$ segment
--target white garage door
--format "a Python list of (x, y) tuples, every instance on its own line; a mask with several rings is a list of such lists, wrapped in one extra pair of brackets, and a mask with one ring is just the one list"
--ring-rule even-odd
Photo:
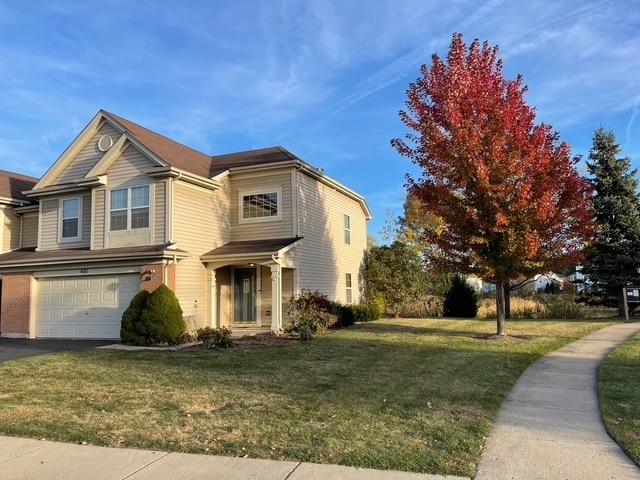
[(121, 274), (113, 275), (49, 278), (38, 279), (37, 332), (37, 338), (71, 338), (116, 339), (120, 337), (121, 318), (132, 298), (139, 290), (139, 274)]

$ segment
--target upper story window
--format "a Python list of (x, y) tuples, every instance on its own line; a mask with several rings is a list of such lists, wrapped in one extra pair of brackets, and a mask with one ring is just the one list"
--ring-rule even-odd
[(350, 216), (345, 214), (344, 217), (344, 241), (346, 245), (350, 245), (351, 243), (351, 227)]
[(110, 193), (110, 231), (118, 231), (147, 228), (149, 227), (150, 215), (149, 199), (150, 195), (149, 190), (149, 185), (133, 187), (112, 190)]
[(80, 220), (81, 202), (80, 198), (71, 198), (67, 199), (62, 199), (60, 207), (61, 211), (61, 217), (60, 234), (62, 240), (76, 240), (80, 238)]
[(256, 193), (241, 193), (240, 197), (241, 208), (240, 221), (254, 221), (276, 219), (280, 218), (281, 210), (280, 203), (281, 193), (278, 189), (273, 191)]

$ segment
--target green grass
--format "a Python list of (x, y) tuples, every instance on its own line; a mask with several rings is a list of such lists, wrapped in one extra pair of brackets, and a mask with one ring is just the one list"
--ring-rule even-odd
[(473, 477), (485, 438), (504, 398), (522, 371), (534, 360), (566, 343), (612, 323), (603, 321), (511, 321), (507, 323), (508, 339), (490, 339), (495, 330), (495, 322), (476, 320), (387, 320), (361, 324), (308, 342), (276, 347), (218, 350), (192, 349), (175, 352), (94, 350), (65, 353), (0, 364), (0, 434), (100, 445), (303, 461)]
[(612, 352), (599, 369), (599, 380), (598, 385), (600, 405), (604, 421), (609, 433), (636, 464), (640, 465), (640, 334), (633, 339)]

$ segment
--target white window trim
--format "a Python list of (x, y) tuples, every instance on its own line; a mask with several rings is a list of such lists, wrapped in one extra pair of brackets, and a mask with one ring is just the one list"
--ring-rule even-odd
[[(81, 196), (77, 197), (60, 198), (59, 202), (59, 212), (58, 233), (59, 243), (74, 242), (80, 241), (82, 238), (82, 226), (83, 206), (82, 197)], [(63, 203), (68, 200), (78, 200), (78, 227), (77, 236), (71, 237), (63, 237)]]
[[(345, 275), (345, 303), (348, 304), (353, 304), (353, 276), (350, 272), (346, 272)], [(349, 280), (351, 284), (351, 286), (350, 287), (347, 283), (347, 276), (349, 276)]]
[[(264, 188), (257, 190), (238, 191), (238, 223), (254, 223), (278, 221), (282, 219), (282, 187), (278, 187), (274, 188)], [(243, 204), (243, 197), (251, 195), (268, 194), (271, 193), (277, 193), (277, 215), (275, 216), (250, 218), (244, 218), (243, 215), (244, 211)]]
[[(344, 214), (343, 217), (344, 238), (344, 241), (345, 245), (351, 245), (351, 235), (352, 231), (351, 226), (351, 216), (347, 214)], [(345, 224), (346, 222), (344, 221), (348, 218), (349, 220), (349, 225), (348, 229)], [(347, 231), (349, 240), (347, 243)]]
[[(124, 232), (128, 232), (137, 231), (135, 232), (147, 231), (151, 229), (153, 218), (152, 210), (151, 206), (153, 202), (153, 189), (151, 184), (143, 184), (141, 185), (134, 185), (127, 187), (118, 187), (107, 191), (106, 199), (105, 203), (107, 208), (107, 232), (110, 234), (116, 234)], [(131, 225), (132, 221), (132, 212), (131, 191), (133, 188), (146, 187), (148, 188), (149, 196), (149, 202), (146, 208), (149, 210), (149, 225), (146, 227), (132, 229)], [(127, 228), (120, 230), (111, 230), (111, 215), (112, 211), (111, 204), (111, 195), (113, 191), (117, 191), (119, 190), (127, 190), (127, 206), (126, 210), (127, 214)], [(116, 209), (116, 211), (123, 211), (126, 209)], [(138, 209), (143, 207), (134, 207)]]

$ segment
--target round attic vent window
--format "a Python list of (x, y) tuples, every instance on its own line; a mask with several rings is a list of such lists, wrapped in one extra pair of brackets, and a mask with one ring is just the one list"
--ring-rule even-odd
[(113, 145), (113, 141), (111, 137), (108, 135), (104, 135), (99, 138), (98, 143), (98, 147), (100, 151), (105, 152)]

